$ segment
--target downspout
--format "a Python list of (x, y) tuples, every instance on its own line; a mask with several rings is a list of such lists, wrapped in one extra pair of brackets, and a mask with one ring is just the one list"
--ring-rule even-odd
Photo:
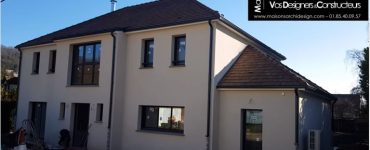
[(293, 89), (295, 90), (295, 141), (296, 149), (299, 149), (298, 145), (299, 147), (299, 97), (298, 88)]
[(332, 130), (334, 133), (334, 120), (335, 122), (334, 117), (334, 106), (337, 101), (336, 99), (334, 100), (333, 101), (333, 102), (331, 106), (331, 124)]
[(17, 90), (17, 94), (16, 107), (17, 105), (16, 109), (16, 113), (15, 120), (16, 121), (15, 128), (17, 128), (17, 125), (16, 127), (17, 123), (18, 119), (17, 120), (18, 112), (19, 96), (20, 85), (21, 77), (21, 72), (22, 60), (22, 56), (23, 54), (21, 49), (19, 48), (17, 48), (20, 53), (19, 59), (18, 70), (18, 79)]
[(110, 150), (110, 143), (111, 131), (112, 113), (113, 94), (114, 82), (115, 66), (115, 62), (116, 44), (116, 36), (114, 34), (115, 31), (113, 31), (112, 30), (111, 35), (113, 38), (113, 43), (112, 56), (112, 60), (111, 77), (110, 90), (109, 105), (109, 109), (108, 126), (108, 133), (107, 146), (107, 150)]
[(212, 22), (211, 24), (211, 20), (208, 20), (208, 21), (210, 28), (210, 35), (209, 52), (209, 60), (208, 77), (208, 94), (207, 111), (207, 130), (206, 134), (207, 140), (207, 149), (210, 149), (210, 130), (211, 112), (211, 102), (212, 84), (212, 70), (213, 64), (212, 66), (213, 58), (213, 35), (214, 37)]

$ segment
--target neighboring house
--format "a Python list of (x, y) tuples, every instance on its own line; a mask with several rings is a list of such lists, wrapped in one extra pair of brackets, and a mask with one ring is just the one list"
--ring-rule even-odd
[(280, 63), (285, 57), (248, 34), (224, 18), (217, 12), (194, 0), (160, 0), (121, 9), (23, 43), (17, 46), (22, 56), (17, 124), (20, 128), (23, 119), (30, 119), (34, 121), (46, 143), (56, 145), (59, 137), (58, 131), (65, 128), (72, 132), (72, 145), (83, 146), (86, 142), (88, 149), (174, 149), (207, 149), (218, 150), (241, 149), (290, 150), (307, 148), (307, 134), (309, 129), (321, 130), (321, 149), (331, 149), (331, 102), (336, 98), (312, 82)]

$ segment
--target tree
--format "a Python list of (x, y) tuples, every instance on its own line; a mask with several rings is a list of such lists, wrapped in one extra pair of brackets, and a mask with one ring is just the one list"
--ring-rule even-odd
[(368, 115), (369, 105), (369, 66), (369, 47), (365, 48), (362, 51), (358, 50), (353, 50), (347, 51), (347, 57), (352, 61), (356, 63), (356, 67), (355, 69), (357, 73), (358, 71), (359, 76), (358, 85), (351, 90), (351, 93), (354, 94), (360, 94), (364, 100), (365, 106), (366, 107), (361, 110), (361, 114)]
[(359, 86), (361, 90), (361, 92), (360, 94), (362, 95), (366, 102), (366, 112), (368, 112), (369, 106), (369, 47), (366, 48), (365, 47), (362, 53), (362, 58), (363, 58), (360, 62), (358, 66), (360, 72), (359, 73)]

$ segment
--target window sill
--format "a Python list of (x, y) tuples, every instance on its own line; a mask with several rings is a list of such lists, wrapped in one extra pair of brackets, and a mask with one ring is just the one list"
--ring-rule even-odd
[(32, 72), (31, 75), (38, 75), (39, 73)]
[(55, 72), (48, 71), (46, 74), (55, 74)]
[(99, 85), (68, 85), (65, 87), (99, 87)]
[(181, 136), (185, 136), (185, 134), (183, 133), (176, 132), (172, 132), (158, 131), (152, 130), (138, 129), (140, 130), (136, 130), (136, 132), (148, 133), (155, 134), (162, 134), (166, 135)]
[(148, 67), (150, 66), (146, 67), (142, 66), (138, 69), (153, 69), (155, 67), (152, 66)]
[(102, 122), (104, 121), (95, 121), (95, 123), (100, 124), (104, 123)]
[(170, 65), (169, 68), (179, 68), (187, 66), (185, 64), (183, 65)]

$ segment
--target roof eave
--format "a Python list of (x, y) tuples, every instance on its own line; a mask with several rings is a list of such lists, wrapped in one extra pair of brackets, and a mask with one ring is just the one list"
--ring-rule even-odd
[(259, 46), (258, 47), (265, 50), (265, 52), (277, 59), (281, 61), (282, 60), (286, 60), (286, 57), (275, 50), (271, 48), (251, 35), (246, 32), (242, 29), (225, 18), (221, 16), (220, 16), (219, 20), (223, 23), (227, 25), (244, 36), (248, 38), (254, 42), (255, 46)]

